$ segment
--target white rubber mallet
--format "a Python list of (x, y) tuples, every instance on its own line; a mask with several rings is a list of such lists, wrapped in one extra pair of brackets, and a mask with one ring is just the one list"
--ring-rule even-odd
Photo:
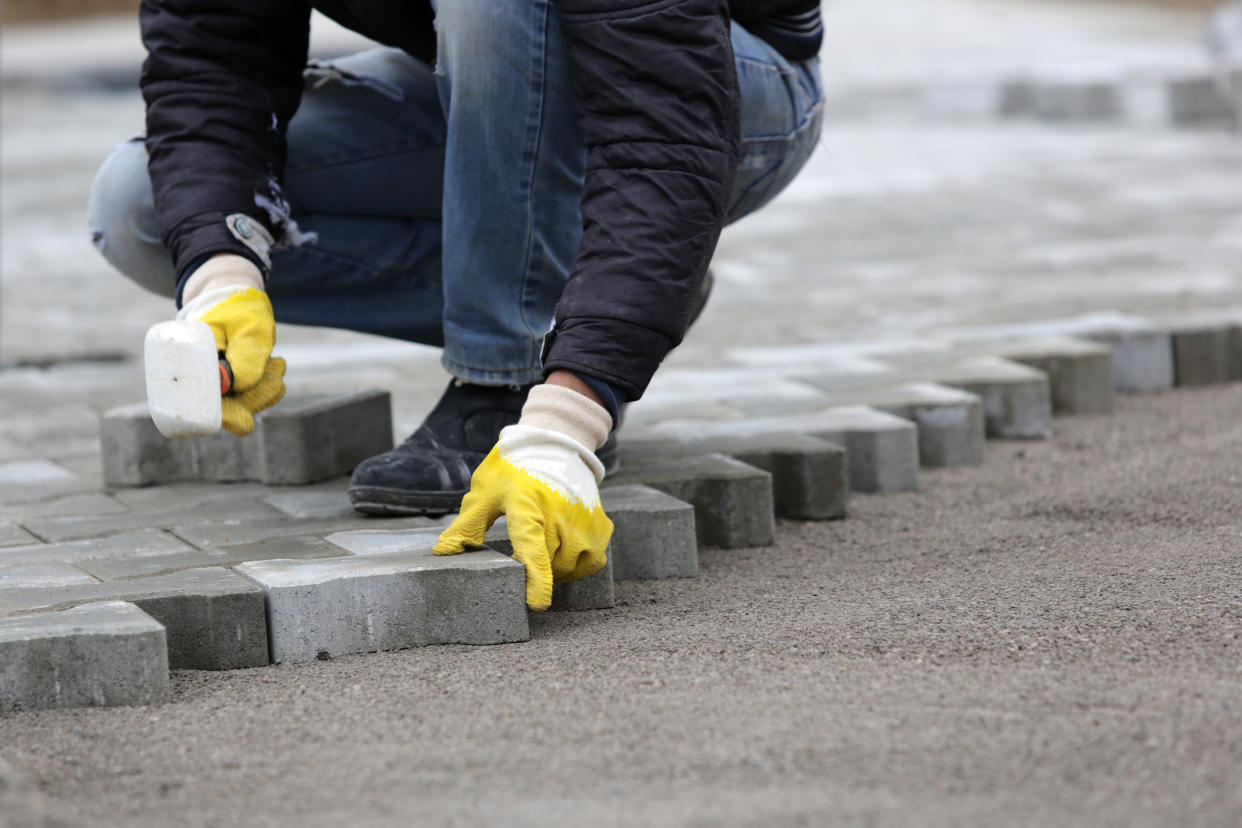
[(148, 404), (151, 417), (160, 432), (170, 438), (206, 436), (219, 431), (222, 424), (222, 396), (231, 391), (232, 373), (226, 361), (218, 356), (213, 332), (207, 324), (198, 320), (171, 320), (153, 325), (145, 336), (144, 355)]

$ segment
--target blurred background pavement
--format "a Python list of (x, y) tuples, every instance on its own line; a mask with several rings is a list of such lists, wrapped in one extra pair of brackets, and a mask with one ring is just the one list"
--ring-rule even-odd
[[(822, 60), (829, 114), (821, 146), (800, 178), (774, 204), (725, 231), (715, 264), (719, 285), (703, 317), (652, 389), (704, 368), (780, 371), (747, 349), (837, 345), (843, 353), (1042, 325), (1093, 314), (1147, 314), (1242, 307), (1242, 146), (1203, 35), (1211, 2), (1133, 3), (1105, 0), (828, 0)], [(134, 13), (80, 16), (82, 10), (114, 9), (122, 3), (66, 1), (59, 3), (9, 2), (0, 43), (0, 278), (0, 386), (9, 412), (73, 393), (96, 409), (142, 398), (141, 342), (147, 326), (172, 315), (172, 306), (112, 272), (90, 245), (84, 215), (91, 179), (114, 144), (142, 130), (143, 111), (135, 80), (143, 55)], [(393, 391), (398, 438), (414, 428), (442, 390), (444, 376), (434, 349), (341, 332), (282, 326), (277, 351), (289, 358), (291, 390), (308, 391), (385, 387)], [(366, 47), (368, 42), (319, 17), (313, 27), (313, 53), (330, 57)]]

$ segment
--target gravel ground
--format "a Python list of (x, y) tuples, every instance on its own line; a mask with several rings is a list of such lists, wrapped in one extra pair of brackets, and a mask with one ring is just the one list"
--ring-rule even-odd
[(1242, 801), (1242, 385), (1121, 400), (1113, 417), (1060, 419), (1055, 441), (991, 444), (983, 467), (926, 473), (919, 494), (854, 498), (850, 519), (829, 523), (781, 523), (774, 548), (705, 552), (698, 580), (623, 584), (614, 610), (538, 616), (531, 643), (484, 648), (440, 647), (227, 673), (175, 672), (173, 703), (154, 708), (47, 711), (0, 718), (0, 823), (7, 825), (474, 825), (912, 825), (1237, 825)]

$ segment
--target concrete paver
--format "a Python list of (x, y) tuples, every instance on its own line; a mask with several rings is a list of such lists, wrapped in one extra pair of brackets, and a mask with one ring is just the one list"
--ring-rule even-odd
[(694, 506), (696, 531), (701, 545), (724, 548), (766, 546), (772, 543), (774, 528), (773, 477), (767, 472), (722, 454), (707, 454), (624, 465), (605, 480), (604, 486), (644, 485), (658, 490)]
[(714, 437), (706, 435), (684, 439), (644, 440), (625, 441), (620, 450), (623, 464), (642, 464), (674, 457), (720, 453), (768, 472), (772, 477), (774, 507), (776, 516), (793, 519), (829, 519), (845, 517), (848, 487), (846, 451), (843, 447), (806, 434), (777, 432), (740, 436)]
[(1041, 371), (998, 357), (980, 357), (935, 369), (934, 378), (940, 384), (961, 389), (980, 396), (986, 436), (990, 438), (1031, 439), (1046, 439), (1052, 436), (1052, 417), (1051, 394), (1047, 375)]
[(341, 518), (301, 519), (282, 516), (256, 521), (237, 516), (212, 522), (205, 521), (174, 526), (172, 532), (194, 546), (204, 549), (258, 542), (282, 537), (311, 535), (326, 536), (339, 532), (364, 529), (370, 527), (396, 529), (443, 527), (433, 519), (421, 516), (388, 518), (379, 518), (354, 512), (351, 516)]
[(292, 536), (286, 534), (275, 537), (247, 543), (219, 545), (205, 550), (191, 548), (181, 551), (164, 554), (124, 557), (101, 557), (78, 559), (77, 564), (82, 570), (103, 580), (138, 578), (209, 566), (228, 566), (249, 561), (276, 559), (311, 559), (344, 555), (343, 550), (321, 538), (313, 536)]
[(653, 580), (696, 577), (699, 571), (697, 538), (695, 530), (695, 512), (692, 505), (650, 487), (640, 485), (607, 487), (601, 493), (601, 501), (616, 530), (609, 549), (614, 580)]
[(255, 432), (244, 439), (225, 432), (201, 438), (168, 440), (155, 428), (144, 401), (108, 411), (100, 421), (105, 481), (114, 486), (132, 486), (189, 481), (220, 482), (257, 481), (273, 485), (311, 484), (349, 472), (361, 460), (393, 448), (390, 398), (387, 392), (370, 391), (361, 393), (297, 395), (256, 416)]
[(576, 581), (554, 585), (550, 611), (575, 611), (609, 609), (615, 605), (614, 569), (614, 560), (610, 547), (607, 562), (604, 568), (591, 575)]
[(36, 542), (38, 539), (22, 528), (9, 521), (0, 521), (0, 548), (14, 546), (24, 545)]
[(0, 549), (0, 567), (46, 562), (73, 562), (95, 558), (118, 558), (153, 556), (190, 551), (191, 547), (167, 531), (151, 528), (146, 528), (112, 535), (65, 542), (28, 544)]
[(1053, 414), (1103, 414), (1111, 412), (1113, 406), (1114, 378), (1111, 351), (1105, 344), (1070, 338), (1049, 338), (997, 346), (998, 353), (1005, 358), (1036, 368), (1048, 376)]
[(1084, 333), (1084, 337), (1107, 345), (1112, 352), (1114, 375), (1114, 387), (1121, 392), (1151, 392), (1171, 388), (1175, 382), (1171, 334), (1167, 331), (1140, 327), (1122, 327), (1109, 330), (1099, 330)]
[(1235, 379), (1242, 363), (1242, 326), (1226, 325), (1208, 326), (1191, 326), (1174, 329), (1171, 333), (1175, 383), (1180, 386), (1191, 386), (1217, 384)]
[(0, 713), (40, 708), (148, 704), (164, 702), (171, 696), (164, 630), (160, 624), (131, 603), (111, 602), (84, 606), (30, 618), (0, 619)]
[(871, 493), (913, 490), (917, 488), (919, 460), (917, 427), (909, 420), (864, 406), (842, 406), (804, 414), (715, 421), (687, 419), (669, 419), (643, 428), (637, 436), (685, 440), (707, 438), (717, 439), (744, 438), (765, 434), (806, 434), (846, 447), (850, 490)]
[(264, 589), (269, 613), (271, 657), (274, 662), (300, 662), (352, 653), (382, 651), (434, 644), (494, 644), (527, 640), (529, 634), (526, 616), (524, 566), (505, 556), (486, 550), (439, 558), (426, 551), (379, 557), (353, 557), (306, 561), (257, 561), (239, 565), (235, 570)]
[(267, 665), (268, 641), (263, 592), (228, 568), (206, 566), (153, 576), (111, 581), (7, 588), (0, 591), (0, 619), (9, 615), (39, 617), (53, 610), (110, 601), (132, 602), (167, 628), (167, 665), (182, 668), (221, 670)]

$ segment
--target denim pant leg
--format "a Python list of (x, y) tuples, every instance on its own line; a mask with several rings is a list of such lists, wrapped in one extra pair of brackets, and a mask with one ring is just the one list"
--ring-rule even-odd
[(568, 57), (553, 1), (497, 2), (493, 0), (453, 0), (435, 3), (438, 40), (437, 80), (448, 124), (444, 179), (443, 248), (445, 367), (456, 376), (483, 383), (527, 383), (540, 378), (540, 346), (569, 273), (581, 234), (580, 202), (587, 155), (573, 113)]
[(764, 41), (734, 23), (731, 31), (741, 97), (741, 140), (739, 164), (726, 223), (731, 223), (760, 208), (782, 191), (803, 167), (817, 144), (821, 130), (823, 105), (818, 58), (792, 64)]
[[(274, 251), (267, 288), (279, 322), (345, 328), (437, 345), (442, 343), (442, 300), (440, 262), (444, 122), (431, 68), (398, 50), (378, 49), (307, 68), (302, 104), (288, 127), (285, 190), (300, 230), (316, 234), (318, 241)], [(101, 167), (91, 191), (87, 212), (92, 238), (108, 262), (147, 290), (172, 298), (176, 285), (170, 257), (159, 236), (145, 148), (140, 137), (118, 145)]]
[(442, 344), (441, 228), (445, 127), (431, 68), (397, 49), (375, 49), (328, 62), (312, 63), (306, 72), (302, 102), (288, 129), (284, 189), (301, 232), (315, 233), (316, 241), (274, 252), (268, 288), (279, 321), (350, 329), (435, 345)]

